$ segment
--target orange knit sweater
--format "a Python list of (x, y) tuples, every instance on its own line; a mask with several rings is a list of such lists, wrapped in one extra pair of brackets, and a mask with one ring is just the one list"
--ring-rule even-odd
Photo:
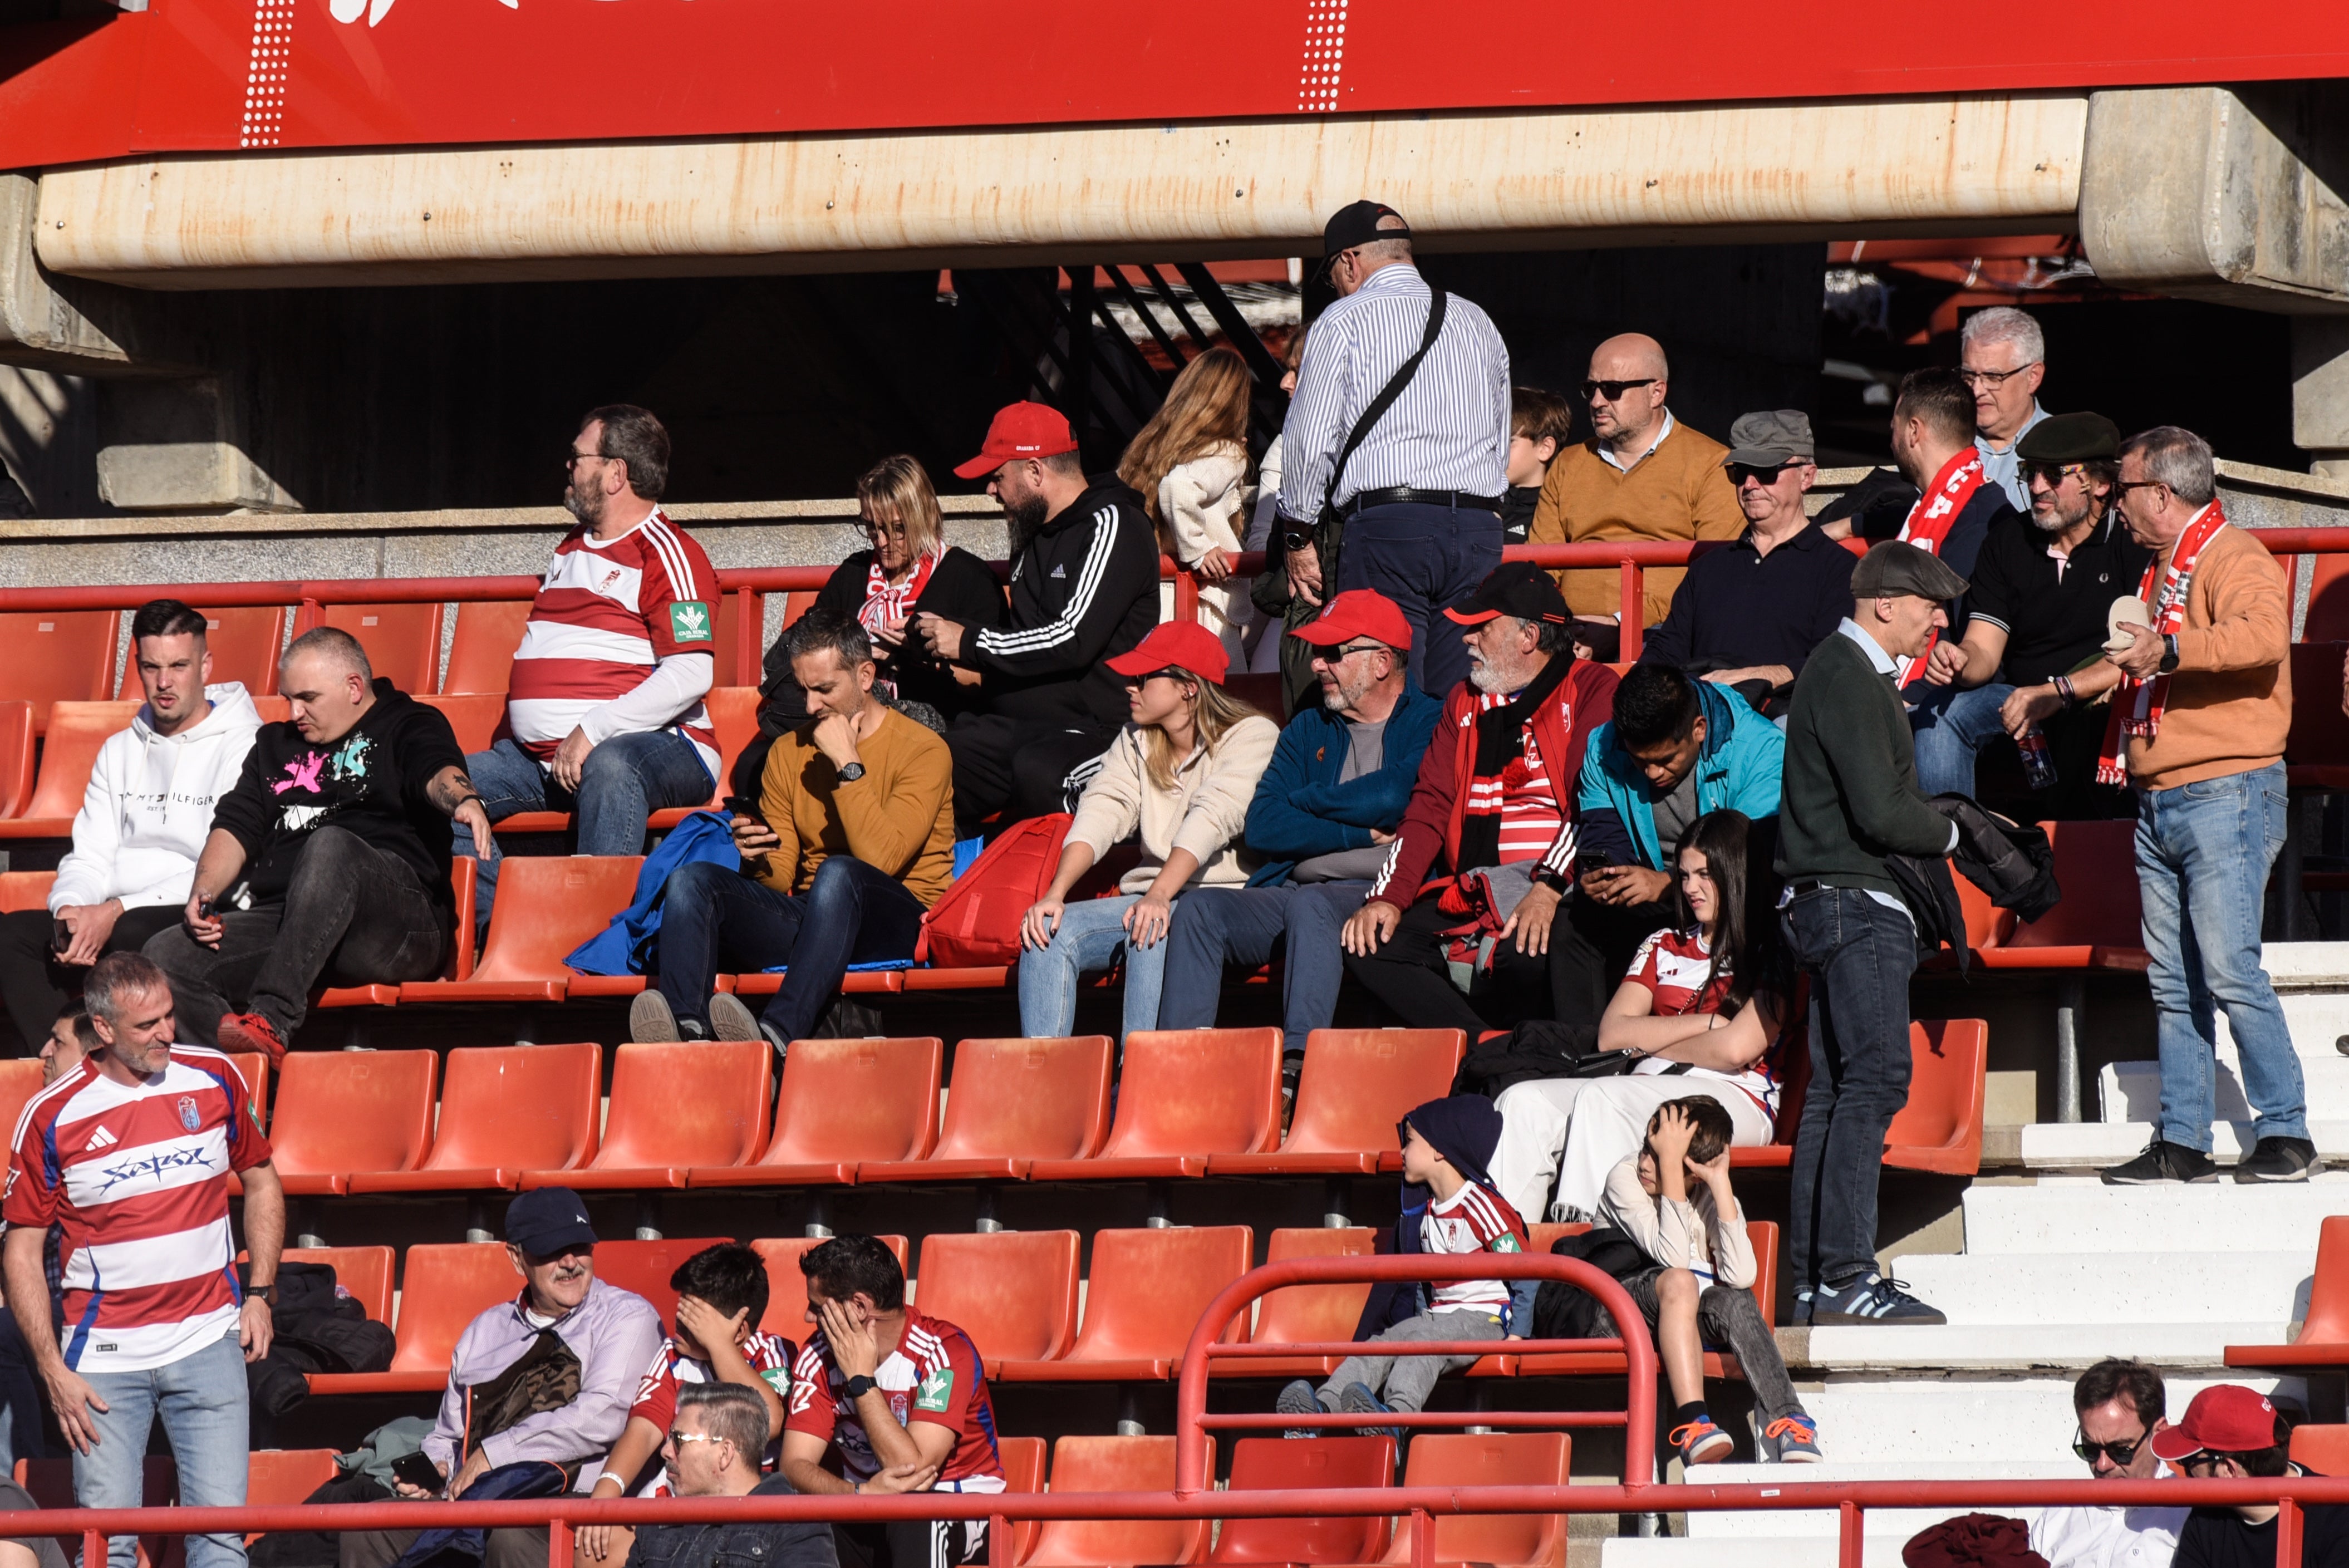
[[(1672, 430), (1650, 455), (1625, 474), (1599, 455), (1595, 439), (1567, 449), (1550, 464), (1528, 536), (1532, 543), (1558, 543), (1626, 540), (1735, 540), (1744, 530), (1745, 521), (1722, 464), (1727, 449), (1718, 442), (1676, 421)], [(1568, 605), (1578, 616), (1612, 620), (1620, 608), (1620, 570), (1609, 568), (1557, 573)], [(1651, 625), (1663, 619), (1684, 570), (1651, 567), (1643, 575), (1644, 624)]]

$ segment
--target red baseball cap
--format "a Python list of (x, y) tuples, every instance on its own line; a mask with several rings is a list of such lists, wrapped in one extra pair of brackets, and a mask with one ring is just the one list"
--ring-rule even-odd
[(1374, 590), (1353, 590), (1340, 593), (1328, 602), (1319, 617), (1292, 629), (1289, 634), (1316, 645), (1333, 646), (1357, 635), (1367, 636), (1399, 650), (1409, 650), (1413, 640), (1410, 624), (1396, 603)]
[(957, 466), (953, 471), (963, 479), (979, 479), (1012, 459), (1054, 456), (1079, 449), (1067, 418), (1058, 410), (1030, 400), (1007, 405), (993, 417), (979, 456)]
[(2149, 1441), (2156, 1457), (2173, 1464), (2203, 1450), (2239, 1454), (2269, 1449), (2276, 1445), (2276, 1411), (2270, 1400), (2245, 1386), (2220, 1385), (2202, 1389), (2190, 1402), (2179, 1422), (2153, 1434)]
[(1143, 676), (1169, 667), (1180, 667), (1215, 684), (1223, 685), (1230, 660), (1219, 638), (1193, 621), (1175, 621), (1158, 624), (1129, 653), (1104, 660), (1108, 668), (1123, 676)]

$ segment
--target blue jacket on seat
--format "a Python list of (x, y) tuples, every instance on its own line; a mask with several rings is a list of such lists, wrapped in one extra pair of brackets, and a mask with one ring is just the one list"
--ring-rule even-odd
[[(1699, 813), (1733, 808), (1756, 823), (1779, 815), (1785, 734), (1737, 694), (1711, 682), (1692, 681), (1708, 732), (1694, 765)], [(1616, 742), (1616, 725), (1611, 720), (1592, 731), (1578, 778), (1577, 809), (1582, 846), (1612, 853), (1619, 861), (1654, 870), (1666, 869), (1654, 822), (1653, 804), (1659, 797), (1635, 758)]]
[(1338, 782), (1351, 746), (1346, 719), (1318, 705), (1299, 711), (1284, 727), (1250, 805), (1244, 830), (1247, 844), (1266, 861), (1250, 880), (1251, 887), (1283, 883), (1298, 861), (1321, 855), (1372, 846), (1371, 828), (1392, 832), (1402, 819), (1423, 758), (1444, 707), (1407, 677), (1404, 690), (1386, 725), (1381, 769), (1343, 784)]

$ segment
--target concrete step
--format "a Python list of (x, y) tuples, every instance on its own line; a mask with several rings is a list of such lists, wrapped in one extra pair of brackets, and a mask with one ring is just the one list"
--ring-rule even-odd
[[(1601, 1542), (1600, 1568), (1721, 1568), (1725, 1560), (1719, 1538), (1658, 1537), (1643, 1538), (1616, 1536)], [(1833, 1535), (1823, 1537), (1765, 1537), (1740, 1546), (1731, 1560), (1737, 1568), (1838, 1568), (1838, 1542)], [(1865, 1537), (1860, 1568), (1903, 1568), (1902, 1550), (1909, 1536), (1955, 1513), (1927, 1511), (1897, 1511), (1896, 1519), (1906, 1522), (1913, 1511), (1918, 1522), (1904, 1534), (1896, 1533), (1902, 1527), (1896, 1522), (1880, 1537), (1871, 1528)]]
[(2220, 1369), (2227, 1344), (2287, 1344), (2290, 1324), (2282, 1319), (2174, 1323), (2065, 1323), (1829, 1326), (1780, 1331), (1781, 1349), (1790, 1367), (1814, 1372), (1918, 1375), (1947, 1371), (2014, 1375), (2062, 1372), (2076, 1373), (2109, 1357), (2130, 1357), (2164, 1368)]
[[(2156, 1127), (2150, 1117), (2158, 1101), (2158, 1088), (2145, 1104), (2147, 1119), (2069, 1123), (2034, 1123), (2019, 1130), (2017, 1162), (2029, 1171), (2095, 1171), (2129, 1160), (2147, 1148)], [(2257, 1143), (2248, 1112), (2239, 1102), (2235, 1108), (2239, 1119), (2221, 1119), (2213, 1124), (2212, 1156), (2222, 1167), (2235, 1164)], [(2331, 1165), (2349, 1167), (2349, 1105), (2343, 1105), (2341, 1119), (2311, 1119), (2308, 1130), (2320, 1158)], [(2220, 1114), (2228, 1115), (2223, 1099)]]
[(2285, 1322), (2304, 1317), (2313, 1264), (2313, 1236), (2307, 1246), (2277, 1252), (2179, 1252), (2117, 1254), (2084, 1251), (2071, 1254), (1992, 1253), (1913, 1255), (1899, 1260), (1898, 1271), (1914, 1295), (1947, 1314), (1951, 1326), (2175, 1325), (2250, 1320)]
[[(2060, 1460), (2009, 1460), (1966, 1465), (1919, 1462), (1859, 1462), (1833, 1460), (1806, 1466), (1724, 1464), (1693, 1468), (1685, 1478), (1692, 1482), (1723, 1486), (1961, 1480), (2079, 1480), (2085, 1468), (2067, 1453)], [(1687, 1539), (1755, 1541), (1834, 1537), (1838, 1530), (1838, 1514), (1826, 1510), (1745, 1510), (1689, 1512), (1685, 1517)], [(1957, 1511), (1902, 1510), (1869, 1513), (1866, 1522), (1868, 1537), (1885, 1536), (1899, 1542)]]
[[(1800, 1395), (1806, 1409), (1817, 1421), (1822, 1449), (1831, 1461), (1936, 1465), (1971, 1475), (1993, 1463), (2069, 1461), (2075, 1426), (2071, 1393), (2075, 1372), (2049, 1372), (2034, 1376), (2000, 1377), (1963, 1374), (1897, 1377), (1837, 1371)], [(2226, 1374), (2210, 1368), (2166, 1374), (2166, 1399), (2174, 1418), (2201, 1388), (2229, 1381), (2306, 1401), (2305, 1379)], [(1816, 1331), (1823, 1333), (1935, 1333), (1932, 1329)]]
[(2262, 964), (2279, 990), (2328, 990), (2349, 992), (2349, 943), (2266, 943), (2262, 952)]
[[(2268, 1253), (2305, 1250), (2313, 1256), (2321, 1219), (2349, 1212), (2349, 1171), (2331, 1171), (2305, 1183), (2273, 1185), (2220, 1182), (2162, 1187), (2108, 1187), (2093, 1176), (2050, 1175), (2029, 1183), (1974, 1182), (1963, 1194), (1966, 1253), (2095, 1253), (2114, 1256), (2182, 1251)], [(2051, 1126), (2067, 1136), (2090, 1124), (2040, 1124), (2025, 1130), (2028, 1135)]]
[[(2106, 1122), (2148, 1122), (2158, 1119), (2160, 1102), (2160, 1068), (2156, 1059), (2108, 1063), (2099, 1070), (2097, 1088), (2098, 1119)], [(2322, 1056), (2299, 1054), (2306, 1113), (2310, 1119), (2349, 1120), (2349, 1058), (2332, 1049), (2329, 1043)], [(2230, 1045), (2221, 1047), (2213, 1085), (2217, 1118), (2227, 1120), (2248, 1121), (2253, 1115), (2233, 1049)]]

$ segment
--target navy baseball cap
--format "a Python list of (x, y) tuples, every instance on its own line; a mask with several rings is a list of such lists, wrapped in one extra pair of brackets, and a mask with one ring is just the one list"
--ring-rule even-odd
[(513, 1198), (505, 1215), (506, 1240), (533, 1256), (547, 1257), (575, 1244), (594, 1245), (598, 1239), (586, 1215), (585, 1203), (572, 1189), (555, 1187), (525, 1191)]

